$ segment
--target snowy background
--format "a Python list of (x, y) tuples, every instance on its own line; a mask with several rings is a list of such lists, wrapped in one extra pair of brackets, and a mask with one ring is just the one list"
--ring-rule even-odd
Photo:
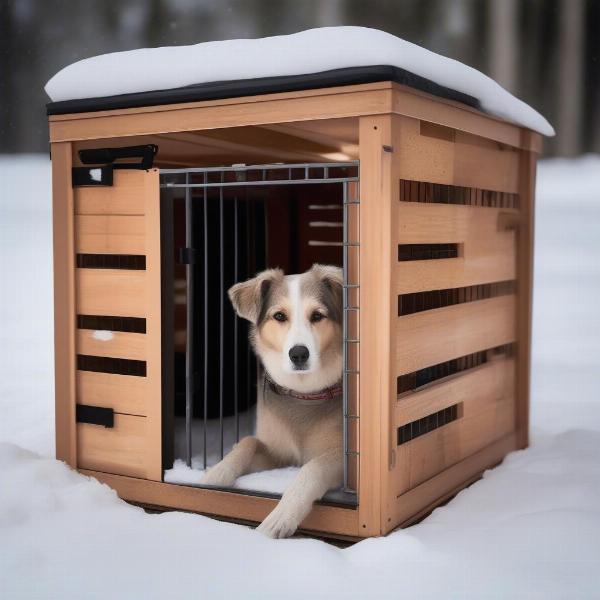
[(528, 450), (513, 453), (497, 468), (418, 525), (380, 539), (370, 539), (345, 549), (312, 539), (270, 540), (245, 527), (184, 513), (148, 514), (119, 500), (109, 488), (76, 473), (53, 459), (52, 290), (50, 163), (45, 155), (0, 158), (0, 598), (228, 598), (232, 597), (273, 598), (599, 598), (600, 589), (600, 157), (545, 161), (540, 165), (538, 181), (534, 323), (532, 413), (532, 445)]

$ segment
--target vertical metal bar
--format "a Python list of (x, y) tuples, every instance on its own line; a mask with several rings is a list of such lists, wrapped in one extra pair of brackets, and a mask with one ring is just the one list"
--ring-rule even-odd
[(203, 468), (207, 469), (207, 426), (208, 404), (208, 376), (209, 368), (208, 359), (209, 355), (208, 348), (209, 333), (208, 329), (209, 319), (209, 309), (208, 302), (209, 298), (208, 255), (208, 191), (205, 187), (203, 197), (203, 224), (204, 246), (204, 316), (204, 373), (203, 406)]
[(225, 246), (224, 245), (224, 210), (223, 187), (219, 187), (219, 216), (220, 248), (219, 252), (220, 290), (219, 330), (219, 410), (220, 432), (220, 448), (221, 460), (224, 456), (224, 434), (223, 411), (223, 404), (224, 396), (223, 392), (224, 382), (224, 308), (225, 296), (224, 257)]
[[(234, 407), (235, 429), (235, 437), (237, 443), (239, 440), (239, 421), (238, 400), (239, 369), (238, 360), (239, 350), (238, 345), (238, 318), (234, 313), (234, 341), (233, 345), (234, 349), (233, 365), (234, 373)], [(238, 237), (239, 233), (238, 220), (238, 198), (236, 194), (234, 201), (234, 283), (238, 283), (239, 272), (238, 255), (239, 251), (238, 246)]]
[(347, 203), (348, 185), (345, 181), (342, 186), (343, 190), (343, 324), (343, 379), (342, 383), (343, 393), (343, 458), (343, 489), (346, 490), (348, 486), (348, 382), (348, 352), (347, 348), (348, 330), (348, 221), (348, 205)]
[[(186, 366), (185, 414), (186, 454), (186, 465), (191, 468), (192, 460), (192, 429), (193, 407), (194, 379), (194, 266), (191, 260), (186, 265), (186, 324), (187, 328), (186, 337)], [(191, 188), (185, 187), (185, 212), (186, 218), (185, 231), (187, 248), (192, 250), (194, 241), (193, 228), (193, 217), (191, 193)], [(186, 186), (189, 182), (189, 174), (186, 172)]]

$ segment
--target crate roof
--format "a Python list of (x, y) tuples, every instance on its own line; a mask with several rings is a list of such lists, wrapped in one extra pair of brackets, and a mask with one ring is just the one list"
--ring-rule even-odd
[(385, 32), (369, 28), (344, 26), (313, 29), (290, 35), (199, 43), (195, 45), (151, 48), (106, 54), (85, 59), (65, 67), (49, 80), (44, 89), (52, 101), (47, 106), (49, 115), (186, 102), (381, 81), (393, 81), (445, 98), (457, 101), (549, 136), (554, 135), (554, 129), (543, 116), (482, 73), (462, 63), (437, 54)]

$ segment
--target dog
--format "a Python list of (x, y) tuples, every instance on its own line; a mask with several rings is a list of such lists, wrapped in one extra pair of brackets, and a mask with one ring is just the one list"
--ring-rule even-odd
[(340, 486), (343, 482), (342, 343), (342, 270), (338, 267), (316, 264), (305, 273), (285, 276), (281, 269), (269, 269), (242, 283), (238, 283), (229, 289), (228, 294), (237, 315), (251, 322), (250, 341), (260, 363), (258, 389), (256, 435), (242, 438), (225, 457), (204, 475), (202, 484), (230, 487), (240, 475), (285, 466), (301, 466), (297, 476), (285, 491), (276, 507), (258, 527), (258, 531), (272, 538), (290, 537), (311, 510), (314, 501), (318, 500), (329, 490)]

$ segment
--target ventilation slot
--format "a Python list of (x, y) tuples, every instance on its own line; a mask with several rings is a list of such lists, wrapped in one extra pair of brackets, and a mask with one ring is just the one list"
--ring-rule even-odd
[(128, 255), (106, 254), (77, 254), (76, 266), (79, 268), (102, 269), (117, 269), (146, 270), (146, 257), (143, 255)]
[(77, 355), (77, 366), (78, 370), (106, 373), (145, 377), (146, 375), (146, 362), (144, 361), (106, 357), (86, 355)]
[(405, 180), (400, 180), (400, 201), (408, 202), (452, 204), (517, 209), (519, 208), (519, 198), (518, 194), (505, 192), (424, 182)]
[(81, 329), (96, 330), (114, 331), (146, 334), (146, 318), (87, 315), (77, 315), (77, 328)]
[(459, 257), (459, 245), (454, 243), (448, 244), (403, 244), (398, 246), (398, 261), (430, 260), (437, 259), (446, 259)]
[(398, 428), (397, 444), (401, 445), (443, 426), (455, 421), (459, 418), (460, 409), (463, 403), (456, 404), (417, 420), (402, 426)]
[(483, 284), (466, 287), (446, 289), (404, 294), (398, 297), (398, 315), (401, 316), (438, 308), (481, 300), (507, 295), (514, 294), (516, 289), (516, 281), (505, 281), (487, 284)]
[(420, 388), (433, 382), (455, 374), (475, 368), (489, 361), (494, 356), (504, 355), (508, 357), (512, 355), (514, 350), (514, 343), (505, 345), (467, 355), (441, 363), (401, 376), (397, 378), (397, 393), (398, 395), (408, 392), (415, 391)]

